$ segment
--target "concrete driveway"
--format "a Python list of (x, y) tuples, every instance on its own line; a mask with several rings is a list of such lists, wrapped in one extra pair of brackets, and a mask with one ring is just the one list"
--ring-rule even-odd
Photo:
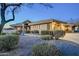
[(79, 44), (79, 33), (66, 33), (65, 37), (62, 39), (74, 42), (78, 44)]

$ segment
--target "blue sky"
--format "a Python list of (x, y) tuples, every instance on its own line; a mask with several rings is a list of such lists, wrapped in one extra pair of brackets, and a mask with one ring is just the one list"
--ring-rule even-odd
[[(69, 3), (56, 3), (52, 4), (54, 3), (50, 4), (54, 7), (52, 8), (47, 8), (41, 5), (37, 4), (36, 4), (31, 8), (27, 8), (29, 7), (24, 6), (21, 8), (19, 10), (16, 14), (16, 18), (15, 21), (10, 22), (8, 22), (12, 24), (13, 23), (18, 23), (28, 19), (32, 21), (36, 21), (40, 20), (49, 19), (50, 18), (64, 21), (68, 21), (72, 18), (73, 19), (79, 19), (79, 4), (77, 3), (73, 3), (75, 4), (71, 3), (67, 4)], [(10, 17), (12, 16), (8, 17), (8, 18), (12, 18)], [(8, 14), (8, 16), (9, 16), (9, 15)]]

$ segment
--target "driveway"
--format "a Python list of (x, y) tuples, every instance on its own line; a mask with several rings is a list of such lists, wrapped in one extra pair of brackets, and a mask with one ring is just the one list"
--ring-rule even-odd
[(79, 44), (79, 33), (67, 33), (63, 39), (65, 40), (72, 41)]
[(60, 49), (60, 51), (64, 54), (62, 55), (69, 56), (79, 56), (79, 39), (78, 38), (79, 34), (77, 33), (73, 34), (75, 33), (67, 33), (65, 37), (63, 39), (59, 40), (42, 40), (38, 37), (25, 35), (26, 36), (20, 36), (19, 44), (18, 48), (12, 51), (0, 54), (1, 55), (6, 55), (11, 56), (9, 55), (14, 56), (31, 56), (32, 54), (32, 46), (35, 45), (39, 44), (46, 43), (54, 45), (59, 49)]
[[(46, 40), (41, 40), (39, 37), (31, 35), (32, 36), (27, 35), (25, 36), (21, 36), (20, 39), (20, 45), (19, 45), (21, 48), (22, 53), (19, 54), (22, 55), (31, 55), (32, 53), (31, 54), (32, 50), (32, 46), (35, 45), (39, 44), (44, 43), (52, 44), (59, 48), (60, 50), (63, 54), (63, 55), (68, 56), (68, 55), (71, 56), (75, 55), (76, 57), (78, 55), (79, 57), (79, 36), (78, 38), (79, 34), (79, 33), (67, 33), (63, 39), (59, 40), (48, 40), (50, 41)], [(24, 49), (25, 46), (26, 49)], [(28, 53), (26, 52), (29, 51)], [(22, 47), (23, 47), (23, 48), (22, 49)]]

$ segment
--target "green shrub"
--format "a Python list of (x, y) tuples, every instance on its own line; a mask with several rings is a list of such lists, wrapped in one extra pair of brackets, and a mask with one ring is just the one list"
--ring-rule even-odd
[(53, 31), (53, 36), (55, 39), (59, 39), (60, 37), (64, 37), (65, 35), (65, 31), (61, 30), (57, 30)]
[(15, 35), (19, 35), (19, 32), (14, 32), (11, 34)]
[(0, 38), (0, 50), (3, 51), (8, 51), (16, 47), (18, 43), (19, 39), (20, 38), (16, 35), (1, 35)]
[(49, 31), (41, 31), (41, 35), (48, 35), (49, 33)]
[(41, 39), (46, 40), (52, 40), (53, 38), (53, 36), (49, 35), (43, 35), (42, 34)]
[(41, 35), (52, 35), (53, 31), (41, 31)]
[(63, 54), (54, 46), (46, 44), (41, 44), (39, 45), (33, 46), (32, 53), (33, 56), (58, 56)]
[(49, 34), (52, 35), (53, 35), (53, 31), (49, 31)]
[[(42, 34), (41, 39), (47, 40), (56, 39), (56, 40), (60, 38), (60, 37), (64, 37), (65, 35), (65, 31), (61, 30), (56, 30), (54, 31), (41, 31), (41, 32), (43, 35)], [(49, 35), (48, 36), (48, 34), (49, 34)]]
[(20, 34), (24, 31), (20, 30), (18, 31), (16, 32)]
[(26, 31), (26, 33), (31, 33), (31, 31)]
[(6, 33), (0, 33), (0, 35), (6, 35)]
[(37, 30), (31, 31), (33, 34), (39, 34), (39, 31)]

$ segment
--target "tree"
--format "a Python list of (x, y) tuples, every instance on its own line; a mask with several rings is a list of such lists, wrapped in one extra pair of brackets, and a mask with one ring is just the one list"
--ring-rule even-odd
[[(24, 5), (22, 3), (17, 3), (16, 5), (15, 3), (2, 3), (0, 4), (0, 16), (1, 16), (1, 23), (0, 23), (0, 34), (1, 33), (4, 26), (7, 23), (11, 21), (14, 21), (15, 20), (15, 11), (18, 8), (21, 7), (21, 5)], [(7, 15), (5, 14), (7, 11), (6, 11), (8, 8), (11, 8), (11, 13), (12, 13), (12, 16), (13, 18), (12, 19), (8, 19), (7, 21), (5, 17)], [(45, 6), (45, 7), (49, 7), (52, 8), (52, 5), (51, 4), (47, 4), (47, 3), (39, 3), (41, 5)], [(34, 5), (33, 3), (27, 3), (26, 6), (30, 6), (30, 7)], [(12, 8), (11, 7), (12, 7)]]
[[(5, 24), (9, 22), (14, 20), (15, 18), (14, 10), (15, 11), (19, 6), (20, 8), (21, 3), (17, 4), (11, 4), (1, 3), (0, 6), (0, 14), (1, 18), (0, 29), (0, 34)], [(13, 18), (11, 19), (6, 20), (5, 18), (5, 14), (8, 7), (9, 9), (11, 6), (15, 8), (12, 9), (12, 14)]]

